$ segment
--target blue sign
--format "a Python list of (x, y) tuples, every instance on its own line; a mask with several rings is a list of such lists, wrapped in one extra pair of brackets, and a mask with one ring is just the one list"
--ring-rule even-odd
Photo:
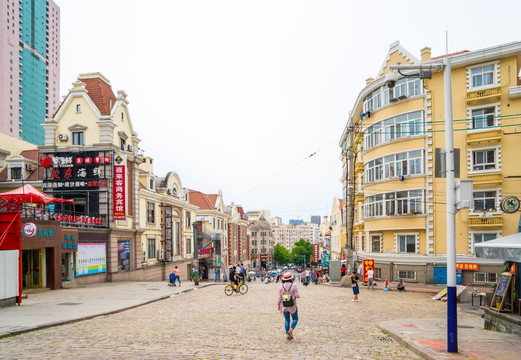
[(330, 256), (330, 254), (328, 253), (324, 253), (324, 257), (322, 262), (324, 266), (329, 266)]

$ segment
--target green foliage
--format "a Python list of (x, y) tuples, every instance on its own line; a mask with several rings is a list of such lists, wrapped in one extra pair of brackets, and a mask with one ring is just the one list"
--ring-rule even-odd
[(292, 262), (295, 264), (302, 264), (305, 260), (305, 264), (309, 264), (313, 255), (314, 250), (313, 245), (308, 241), (304, 239), (300, 239), (295, 245), (292, 250), (291, 253)]
[(290, 262), (290, 255), (289, 250), (280, 244), (275, 244), (274, 249), (273, 261), (278, 264), (286, 264)]

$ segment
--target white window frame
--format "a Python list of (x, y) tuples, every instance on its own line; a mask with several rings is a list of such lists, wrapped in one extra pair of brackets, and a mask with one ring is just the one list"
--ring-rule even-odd
[[(471, 231), (473, 232), (469, 232), (471, 249), (471, 253), (474, 254), (475, 252), (475, 235), (492, 235), (492, 234), (496, 235), (496, 239), (500, 237), (501, 237), (501, 231)], [(487, 240), (485, 241), (490, 241), (491, 240)], [(480, 242), (480, 243), (484, 242), (484, 241)]]
[[(412, 215), (425, 215), (425, 193), (424, 189), (405, 189), (407, 190), (375, 194), (365, 197), (364, 202), (364, 219), (386, 216), (401, 215), (399, 216)], [(420, 196), (414, 195), (412, 193), (420, 191)], [(404, 196), (400, 193), (407, 193), (407, 196)]]
[[(501, 171), (501, 148), (498, 144), (498, 146), (488, 147), (472, 148), (468, 150), (469, 162), (469, 174), (488, 173), (493, 173)], [(474, 170), (474, 154), (478, 152), (489, 151), (494, 150), (494, 159), (495, 167), (491, 169), (478, 170)]]
[[(475, 283), (496, 283), (496, 282), (498, 278), (498, 274), (492, 273), (478, 272), (474, 272), (474, 276), (473, 281)], [(485, 280), (479, 280), (477, 279), (478, 275), (484, 275)]]
[[(370, 234), (370, 247), (371, 245), (370, 252), (373, 253), (382, 253), (382, 238), (383, 238), (382, 234)], [(379, 244), (379, 251), (377, 252), (373, 251), (374, 247), (373, 246), (373, 240), (378, 242)], [(378, 239), (373, 239), (376, 238)]]
[[(500, 124), (500, 118), (499, 120), (500, 113), (499, 108), (500, 110), (500, 103), (495, 103), (491, 104), (477, 106), (467, 107), (468, 128), (468, 129), (474, 131), (479, 131), (488, 130), (492, 128), (498, 127)], [(481, 110), (489, 109), (494, 107), (494, 125), (480, 128), (475, 128), (473, 125), (474, 121), (473, 112)]]
[(470, 211), (469, 215), (478, 215), (483, 213), (496, 214), (501, 214), (500, 205), (501, 189), (497, 188), (493, 188), (491, 189), (476, 189), (472, 192), (474, 193), (489, 192), (495, 192), (495, 209), (491, 211), (487, 209), (479, 210), (475, 210), (474, 205), (474, 197), (473, 195), (472, 203), (472, 207)]
[[(83, 146), (85, 143), (85, 136), (84, 131), (72, 131), (71, 138), (72, 136), (72, 145)], [(82, 140), (80, 141), (75, 141), (77, 140)]]
[[(395, 253), (400, 254), (413, 254), (413, 252), (409, 252), (405, 251), (405, 252), (400, 251), (400, 237), (405, 237), (414, 236), (414, 254), (418, 254), (419, 250), (419, 233), (396, 233), (394, 234), (395, 238)], [(405, 243), (406, 247), (407, 249), (407, 243), (406, 245)]]
[[(406, 270), (397, 270), (397, 279), (410, 280), (416, 281), (416, 271)], [(406, 276), (400, 276), (400, 272), (405, 272)], [(413, 276), (414, 277), (410, 277), (411, 273)]]
[[(416, 110), (394, 115), (394, 116), (384, 119), (369, 126), (364, 131), (364, 150), (368, 150), (374, 147), (388, 143), (408, 139), (412, 137), (421, 136), (425, 136), (424, 117), (424, 113), (423, 109), (416, 109)], [(415, 116), (419, 113), (419, 117)], [(403, 116), (406, 118), (402, 120)]]
[[(366, 183), (376, 182), (382, 180), (388, 180), (398, 178), (402, 176), (407, 176), (424, 175), (424, 149), (417, 149), (404, 152), (390, 154), (367, 162), (364, 166), (364, 174), (367, 181)], [(412, 157), (414, 152), (420, 152), (420, 156)], [(420, 168), (412, 173), (410, 170), (414, 168)], [(403, 157), (403, 159), (398, 159), (398, 157)], [(405, 174), (404, 168), (407, 169)], [(392, 161), (389, 157), (393, 157)], [(404, 161), (406, 165), (404, 166)]]
[[(498, 60), (493, 62), (489, 62), (476, 65), (467, 67), (468, 80), (468, 84), (469, 90), (473, 91), (493, 87), (499, 85), (499, 76), (498, 78), (499, 72), (499, 64)], [(491, 84), (476, 86), (473, 85), (473, 76), (472, 71), (476, 69), (488, 67), (489, 66), (493, 66), (492, 74), (493, 78)]]

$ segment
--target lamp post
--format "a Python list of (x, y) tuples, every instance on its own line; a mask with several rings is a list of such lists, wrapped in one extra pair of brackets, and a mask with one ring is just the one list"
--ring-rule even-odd
[(199, 284), (199, 264), (198, 255), (199, 251), (198, 244), (198, 238), (197, 228), (198, 224), (199, 223), (195, 222), (191, 225), (193, 226), (194, 248), (194, 252), (193, 256), (194, 260), (194, 285), (198, 286)]
[(454, 157), (453, 130), (452, 105), (451, 68), (450, 59), (448, 55), (444, 58), (443, 63), (411, 65), (390, 65), (388, 70), (419, 70), (421, 73), (413, 75), (422, 77), (424, 70), (433, 70), (444, 71), (444, 100), (445, 122), (445, 147), (446, 179), (446, 216), (447, 226), (446, 230), (447, 252), (447, 352), (458, 352), (457, 333), (457, 318), (456, 263), (455, 226), (456, 205)]

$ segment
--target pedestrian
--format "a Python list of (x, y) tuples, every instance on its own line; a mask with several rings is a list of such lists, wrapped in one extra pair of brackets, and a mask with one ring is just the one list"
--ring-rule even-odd
[(279, 312), (284, 315), (285, 321), (286, 338), (289, 340), (293, 340), (293, 332), (298, 322), (298, 313), (297, 300), (300, 296), (296, 284), (293, 283), (294, 278), (292, 274), (287, 271), (283, 276), (281, 285), (279, 286), (278, 307)]
[(374, 290), (374, 272), (371, 267), (369, 267), (367, 272), (368, 282), (368, 289), (371, 288)]
[(174, 286), (177, 279), (178, 283), (179, 281), (179, 286), (181, 286), (181, 282), (178, 268), (176, 267), (178, 266), (175, 266), (174, 271), (173, 271), (175, 275)]
[(342, 277), (346, 275), (346, 273), (347, 269), (345, 264), (342, 264), (341, 269), (341, 275)]
[(308, 267), (305, 272), (306, 280), (309, 284), (310, 278), (310, 271), (309, 267)]
[(192, 282), (195, 281), (194, 268), (193, 266), (190, 273), (190, 278)]
[(384, 286), (383, 290), (386, 291), (390, 291), (390, 284), (388, 280), (389, 279), (385, 279)]
[(402, 279), (399, 279), (399, 282), (397, 284), (397, 290), (400, 292), (405, 292), (405, 285)]
[(358, 301), (359, 289), (359, 284), (358, 286), (359, 280), (359, 278), (356, 271), (353, 271), (353, 272), (350, 276), (352, 283), (352, 288), (354, 296), (355, 297), (351, 300), (354, 301)]

